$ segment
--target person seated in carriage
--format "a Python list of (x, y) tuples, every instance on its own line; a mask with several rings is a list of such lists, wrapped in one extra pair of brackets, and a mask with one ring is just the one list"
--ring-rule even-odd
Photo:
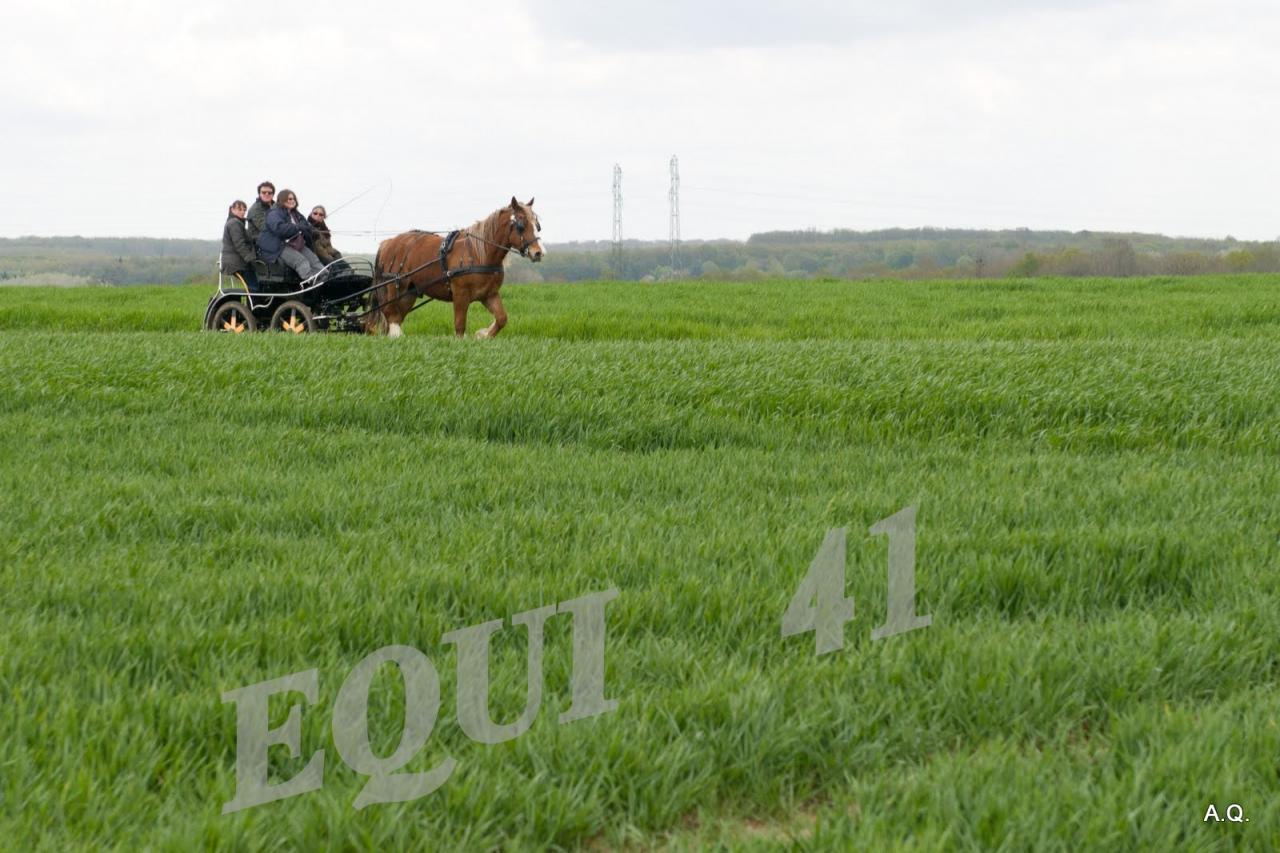
[(269, 212), (266, 219), (266, 228), (257, 238), (258, 253), (262, 260), (271, 263), (281, 260), (295, 271), (304, 283), (320, 272), (324, 266), (311, 248), (314, 240), (314, 231), (307, 221), (298, 211), (298, 202), (296, 194), (286, 188), (280, 192), (277, 203)]
[(260, 233), (265, 230), (265, 224), (266, 216), (273, 206), (275, 190), (274, 184), (269, 181), (264, 181), (257, 186), (257, 196), (247, 215), (247, 233), (251, 242), (255, 243)]
[(312, 246), (313, 251), (324, 264), (328, 265), (344, 256), (332, 245), (330, 229), (326, 223), (327, 213), (323, 205), (315, 205), (312, 210), (307, 220), (313, 231), (314, 236)]
[(228, 207), (228, 217), (224, 226), (220, 264), (221, 272), (236, 277), (247, 290), (256, 291), (259, 285), (253, 266), (256, 256), (251, 242), (246, 231), (246, 202), (237, 199)]

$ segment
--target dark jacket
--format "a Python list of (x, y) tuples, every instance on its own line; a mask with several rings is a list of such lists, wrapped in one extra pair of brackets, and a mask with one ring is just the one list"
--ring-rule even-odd
[(260, 233), (266, 230), (265, 222), (268, 212), (274, 208), (270, 205), (263, 204), (260, 195), (250, 207), (247, 214), (247, 233), (250, 241), (256, 241)]
[(331, 233), (326, 224), (308, 217), (307, 221), (313, 229), (312, 249), (320, 260), (326, 265), (342, 257), (342, 253), (334, 248), (331, 241)]
[(256, 257), (253, 247), (246, 233), (246, 221), (230, 214), (224, 226), (220, 260), (222, 271), (228, 274), (242, 272), (251, 267)]
[(274, 262), (278, 260), (286, 243), (297, 235), (301, 234), (306, 245), (312, 245), (313, 232), (306, 220), (295, 210), (291, 212), (278, 205), (271, 209), (266, 218), (266, 228), (258, 235), (257, 244), (260, 256), (268, 262)]

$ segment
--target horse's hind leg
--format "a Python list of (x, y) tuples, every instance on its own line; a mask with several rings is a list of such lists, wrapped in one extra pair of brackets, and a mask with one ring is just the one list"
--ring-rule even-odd
[(507, 320), (507, 315), (499, 294), (496, 293), (484, 300), (484, 305), (494, 317), (492, 324), (486, 328), (477, 331), (476, 336), (481, 339), (494, 337), (505, 327)]
[(384, 297), (381, 289), (372, 291), (369, 295), (368, 313), (364, 317), (364, 329), (367, 334), (376, 335), (386, 334), (388, 330), (386, 316), (381, 306)]
[(403, 302), (398, 293), (384, 310), (389, 337), (396, 338), (403, 336), (402, 324), (408, 312), (402, 306)]

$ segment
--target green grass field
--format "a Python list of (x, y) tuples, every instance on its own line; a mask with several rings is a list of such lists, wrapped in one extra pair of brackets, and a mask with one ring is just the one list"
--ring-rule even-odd
[[(221, 336), (197, 331), (208, 292), (193, 288), (0, 289), (0, 837), (9, 849), (407, 849), (732, 847), (886, 850), (1276, 849), (1280, 830), (1280, 278), (514, 286), (503, 289), (512, 322), (496, 341), (455, 341), (444, 305), (415, 312), (402, 340), (348, 336)], [(571, 637), (561, 616), (548, 623), (542, 710), (527, 735), (492, 747), (469, 741), (454, 720), (455, 656), (443, 633), (610, 588), (606, 688), (618, 711), (566, 725)], [(439, 670), (444, 704), (429, 742), (406, 770), (425, 771), (451, 756), (458, 766), (441, 790), (413, 802), (353, 809), (364, 780), (339, 761), (329, 730), (337, 689), (361, 657), (392, 643), (420, 648)], [(222, 692), (316, 667), (320, 700), (302, 711), (302, 760), (272, 751), (273, 779), (291, 778), (317, 748), (326, 752), (322, 790), (223, 816), (235, 792), (236, 714)], [(848, 527), (847, 590), (857, 604), (841, 650), (815, 658), (813, 636), (781, 638), (781, 617), (829, 527)], [(870, 630), (885, 620), (886, 543), (866, 528), (908, 505), (917, 505), (917, 608), (933, 626), (873, 643)], [(525, 704), (525, 637), (509, 625), (495, 638), (491, 705), (496, 721), (511, 721)], [(387, 667), (370, 695), (372, 743), (385, 756), (400, 740), (404, 689)], [(1239, 803), (1248, 822), (1204, 822), (1207, 807)], [(272, 725), (283, 723), (296, 694), (272, 700)]]

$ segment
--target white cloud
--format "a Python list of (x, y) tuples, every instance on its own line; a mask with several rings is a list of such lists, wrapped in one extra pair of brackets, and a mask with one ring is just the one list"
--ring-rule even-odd
[[(642, 239), (666, 236), (667, 158), (680, 155), (685, 237), (740, 237), (765, 228), (943, 225), (1162, 230), (1169, 233), (1271, 237), (1280, 231), (1270, 197), (1278, 176), (1268, 148), (1280, 129), (1278, 74), (1272, 56), (1280, 15), (1261, 2), (913, 3), (868, 17), (857, 10), (884, 5), (789, 4), (799, 24), (776, 17), (781, 4), (714, 4), (697, 9), (738, 10), (733, 27), (714, 14), (681, 15), (674, 5), (497, 2), (476, 8), (396, 2), (367, 7), (321, 2), (299, 7), (60, 3), (48, 6), (13, 0), (0, 41), (0, 105), (7, 125), (0, 139), (0, 235), (71, 233), (217, 237), (230, 198), (248, 198), (263, 177), (333, 209), (372, 185), (375, 189), (337, 214), (334, 227), (352, 232), (458, 227), (518, 195), (536, 195), (549, 240), (608, 238), (612, 164), (624, 166), (625, 233)], [(372, 240), (351, 232), (337, 242), (341, 248), (369, 249)], [(656, 35), (679, 21), (680, 47), (672, 49)], [(848, 39), (850, 16), (877, 22)]]
[(645, 3), (601, 3), (590, 0), (541, 0), (528, 6), (549, 38), (570, 38), (598, 46), (663, 52), (723, 47), (829, 44), (846, 44), (880, 36), (952, 30), (1007, 16), (1049, 11), (1056, 12), (1107, 5), (1118, 5), (1124, 0), (897, 0), (891, 3), (820, 0), (759, 0), (750, 3), (737, 0), (703, 0), (694, 4), (677, 0), (651, 0)]

